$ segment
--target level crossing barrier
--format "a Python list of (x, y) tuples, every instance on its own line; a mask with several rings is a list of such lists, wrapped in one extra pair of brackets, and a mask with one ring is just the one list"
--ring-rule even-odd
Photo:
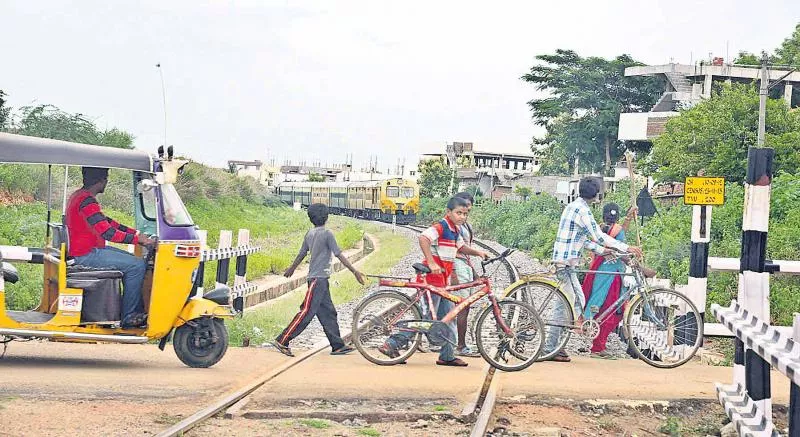
[[(711, 310), (713, 315), (723, 324), (748, 348), (748, 352), (756, 354), (790, 379), (789, 436), (800, 436), (800, 370), (800, 345), (796, 339), (800, 339), (800, 314), (795, 313), (791, 337), (780, 332), (754, 315), (734, 300), (728, 308), (712, 303)], [(777, 435), (771, 416), (771, 409), (767, 412), (753, 400), (746, 388), (747, 380), (744, 387), (739, 381), (729, 385), (715, 383), (718, 399), (741, 436)]]
[(216, 279), (216, 287), (227, 286), (230, 269), (230, 262), (233, 257), (236, 261), (234, 281), (231, 293), (233, 307), (239, 312), (243, 311), (245, 295), (256, 290), (256, 285), (246, 281), (247, 257), (262, 250), (261, 246), (254, 246), (250, 244), (250, 233), (248, 229), (239, 229), (237, 237), (237, 246), (232, 247), (232, 230), (221, 230), (217, 248), (213, 249), (207, 247), (207, 231), (199, 230), (202, 251), (200, 265), (195, 280), (196, 292), (195, 296), (200, 297), (204, 294), (205, 267), (207, 261), (217, 261)]
[(796, 273), (800, 264), (793, 261), (766, 261), (766, 255), (774, 150), (769, 148), (749, 148), (744, 189), (744, 199), (741, 252), (737, 270), (735, 262), (728, 259), (713, 260), (713, 266), (739, 272), (737, 299), (726, 309), (712, 304), (712, 313), (735, 337), (733, 384), (727, 385), (716, 383), (718, 399), (741, 436), (761, 436), (778, 435), (772, 420), (770, 372), (772, 365), (791, 379), (789, 418), (789, 436), (800, 436), (800, 403), (797, 386), (800, 367), (800, 349), (795, 343), (800, 337), (798, 318), (796, 314), (791, 335), (770, 325), (769, 278), (772, 273)]

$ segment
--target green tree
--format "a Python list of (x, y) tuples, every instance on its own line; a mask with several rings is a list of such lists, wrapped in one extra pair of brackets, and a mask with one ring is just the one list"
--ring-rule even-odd
[[(547, 129), (546, 137), (534, 140), (532, 146), (545, 152), (545, 161), (551, 161), (551, 165), (545, 165), (543, 173), (563, 169), (565, 164), (569, 171), (574, 168), (576, 156), (579, 161), (580, 170), (597, 171), (602, 169), (608, 174), (614, 161), (625, 151), (617, 137), (620, 112), (639, 112), (648, 110), (656, 103), (663, 91), (663, 81), (654, 77), (636, 76), (627, 78), (624, 74), (625, 68), (641, 64), (628, 55), (622, 55), (610, 60), (599, 57), (581, 57), (575, 51), (558, 49), (555, 54), (540, 55), (536, 57), (537, 63), (521, 79), (534, 85), (538, 91), (544, 92), (548, 96), (528, 101), (534, 122)], [(645, 144), (627, 144), (634, 149), (647, 148)]]
[(733, 62), (734, 64), (743, 65), (750, 65), (757, 66), (761, 64), (760, 58), (755, 54), (745, 51), (740, 51), (737, 57)]
[(309, 179), (307, 179), (311, 182), (324, 182), (325, 180), (324, 176), (316, 173), (314, 173), (313, 172), (309, 174)]
[(429, 198), (445, 197), (450, 195), (449, 189), (452, 176), (452, 171), (445, 161), (444, 157), (427, 160), (420, 162), (418, 170), (419, 176), (418, 182), (420, 189), (420, 196)]
[(19, 122), (13, 129), (14, 133), (31, 136), (41, 137), (94, 145), (101, 145), (120, 148), (132, 148), (134, 137), (130, 134), (115, 128), (108, 130), (98, 129), (94, 122), (81, 113), (71, 114), (51, 105), (39, 105), (37, 106), (28, 106), (20, 108)]
[[(667, 124), (665, 133), (655, 139), (651, 155), (644, 164), (644, 169), (659, 180), (676, 181), (696, 174), (698, 170), (704, 169), (707, 175), (724, 176), (730, 181), (743, 181), (746, 171), (747, 149), (756, 143), (759, 99), (755, 85), (723, 84), (719, 93), (689, 109), (681, 111), (681, 116), (672, 118)], [(800, 112), (790, 110), (782, 99), (768, 99), (767, 110), (765, 145), (776, 149), (775, 170), (796, 173), (800, 165)]]
[(790, 37), (784, 39), (780, 47), (775, 50), (775, 57), (774, 62), (781, 65), (790, 65), (796, 67), (800, 67), (800, 24), (798, 24)]
[(514, 190), (514, 193), (523, 198), (523, 200), (527, 200), (533, 193), (531, 188), (523, 186), (517, 185)]
[(7, 106), (5, 98), (8, 95), (2, 90), (0, 90), (0, 131), (5, 130), (10, 122), (10, 114), (11, 108)]

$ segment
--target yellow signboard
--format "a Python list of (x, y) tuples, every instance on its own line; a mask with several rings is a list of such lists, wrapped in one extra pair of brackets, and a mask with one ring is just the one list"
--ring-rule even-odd
[(725, 183), (724, 178), (720, 177), (688, 177), (685, 179), (684, 194), (684, 203), (687, 205), (724, 205)]

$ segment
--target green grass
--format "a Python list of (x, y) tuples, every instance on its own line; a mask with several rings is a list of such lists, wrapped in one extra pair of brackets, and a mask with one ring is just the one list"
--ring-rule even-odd
[(302, 425), (312, 428), (319, 429), (328, 429), (331, 425), (329, 421), (321, 419), (299, 419), (298, 422)]
[(672, 416), (670, 416), (666, 421), (659, 426), (658, 430), (660, 433), (675, 437), (681, 436), (682, 426), (679, 418)]
[(360, 435), (372, 437), (380, 437), (381, 433), (377, 430), (373, 428), (363, 428), (358, 431), (359, 436)]
[[(268, 206), (236, 200), (213, 201), (204, 199), (188, 202), (187, 206), (196, 224), (202, 229), (208, 230), (208, 246), (217, 248), (220, 229), (225, 229), (234, 231), (234, 245), (238, 228), (250, 229), (251, 244), (260, 245), (264, 250), (248, 257), (247, 279), (258, 278), (268, 274), (280, 274), (290, 265), (298, 251), (304, 235), (312, 226), (304, 212), (299, 212), (283, 206)], [(43, 247), (45, 243), (46, 205), (43, 201), (0, 207), (0, 244), (30, 247)], [(20, 281), (16, 284), (6, 284), (7, 308), (13, 310), (28, 310), (37, 306), (41, 298), (43, 269), (41, 265), (16, 264), (20, 274)], [(334, 232), (338, 242), (343, 249), (352, 248), (361, 238), (363, 231), (359, 222), (332, 215), (328, 225)], [(104, 212), (121, 223), (130, 225), (134, 222), (131, 214), (104, 206)], [(205, 274), (205, 288), (211, 290), (215, 281), (217, 261), (207, 263)], [(230, 262), (228, 283), (232, 284), (235, 273), (235, 261)], [(51, 221), (60, 221), (60, 209), (52, 213)], [(101, 194), (99, 198), (103, 204), (105, 194)]]
[[(259, 344), (273, 339), (281, 332), (296, 313), (305, 295), (305, 290), (301, 288), (292, 292), (262, 308), (246, 312), (242, 318), (226, 321), (231, 345), (241, 345), (244, 337), (250, 337), (252, 344)], [(372, 274), (385, 273), (412, 249), (409, 240), (401, 235), (393, 235), (391, 231), (369, 224), (364, 227), (379, 241), (380, 250), (375, 252), (359, 267), (362, 272)], [(337, 305), (360, 297), (366, 288), (358, 283), (350, 272), (345, 269), (333, 275), (330, 281), (330, 285), (333, 303)]]
[[(46, 236), (46, 204), (42, 202), (33, 202), (14, 205), (0, 206), (0, 245), (32, 247), (44, 247)], [(6, 307), (11, 310), (28, 310), (37, 306), (41, 298), (43, 283), (43, 269), (42, 265), (15, 263), (21, 278), (16, 284), (5, 283), (6, 301)], [(104, 208), (104, 212), (109, 216), (123, 223), (132, 223), (131, 215), (109, 208)], [(60, 221), (60, 208), (52, 213), (51, 221)]]
[(441, 412), (448, 411), (448, 407), (447, 407), (443, 405), (435, 405), (433, 408), (433, 410), (437, 412)]
[[(261, 246), (264, 250), (248, 257), (247, 278), (252, 279), (261, 277), (268, 274), (281, 274), (293, 261), (299, 250), (305, 233), (313, 227), (304, 211), (298, 211), (285, 207), (272, 207), (242, 202), (215, 202), (205, 200), (189, 203), (188, 207), (196, 224), (208, 232), (208, 247), (218, 247), (220, 230), (232, 230), (235, 246), (238, 229), (245, 228), (250, 230), (250, 244)], [(333, 231), (340, 246), (344, 250), (352, 248), (361, 238), (363, 231), (359, 222), (332, 215), (326, 226)], [(208, 289), (213, 288), (217, 266), (217, 262), (206, 263), (204, 286)], [(235, 270), (232, 260), (228, 279), (230, 285), (235, 274)]]

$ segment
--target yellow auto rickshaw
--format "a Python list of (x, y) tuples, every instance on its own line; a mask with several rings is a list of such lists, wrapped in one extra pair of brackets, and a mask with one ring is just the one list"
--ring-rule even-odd
[[(228, 335), (222, 319), (232, 317), (237, 313), (231, 305), (230, 289), (224, 286), (198, 296), (195, 282), (202, 255), (198, 231), (173, 185), (186, 162), (172, 158), (171, 146), (166, 157), (160, 147), (157, 157), (142, 151), (86, 145), (54, 140), (0, 133), (0, 163), (43, 164), (48, 166), (47, 240), (43, 248), (0, 245), (0, 259), (3, 273), (0, 277), (0, 342), (21, 339), (42, 338), (65, 342), (145, 343), (151, 340), (160, 340), (159, 347), (163, 350), (171, 336), (176, 354), (182, 362), (191, 367), (210, 367), (222, 358), (228, 347)], [(50, 192), (52, 188), (53, 168), (62, 166), (90, 166), (132, 171), (135, 224), (137, 230), (154, 236), (157, 243), (150, 247), (135, 246), (134, 254), (146, 260), (147, 270), (142, 291), (147, 317), (147, 327), (123, 329), (120, 324), (120, 289), (122, 273), (118, 271), (89, 269), (76, 265), (68, 255), (69, 238), (63, 221), (51, 222)], [(38, 307), (30, 311), (6, 310), (5, 283), (14, 283), (20, 278), (12, 263), (35, 263), (43, 265), (42, 297)], [(64, 212), (67, 198), (67, 170), (64, 172)]]

